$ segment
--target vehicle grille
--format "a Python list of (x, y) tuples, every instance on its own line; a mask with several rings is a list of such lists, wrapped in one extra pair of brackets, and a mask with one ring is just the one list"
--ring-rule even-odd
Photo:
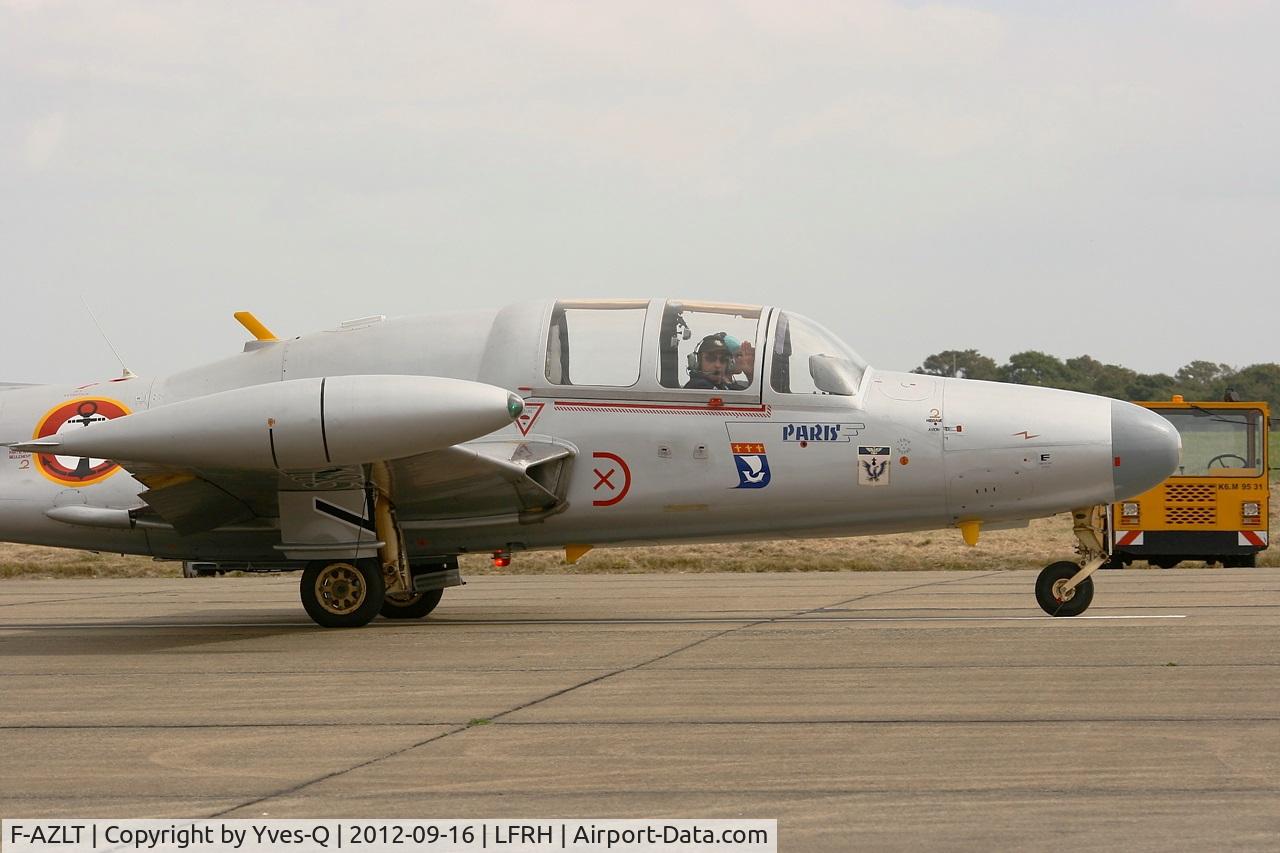
[(1216, 508), (1212, 507), (1180, 506), (1165, 506), (1165, 523), (1170, 526), (1185, 525), (1211, 525), (1216, 523)]
[(1209, 484), (1166, 484), (1165, 489), (1165, 500), (1164, 513), (1166, 526), (1199, 526), (1216, 524), (1216, 486)]
[(1214, 485), (1204, 484), (1168, 484), (1165, 488), (1165, 501), (1175, 503), (1211, 503), (1215, 500), (1216, 489)]

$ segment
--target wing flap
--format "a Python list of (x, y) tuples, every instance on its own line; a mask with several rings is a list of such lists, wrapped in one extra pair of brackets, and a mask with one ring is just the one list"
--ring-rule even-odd
[(209, 531), (221, 526), (250, 520), (255, 517), (252, 509), (240, 499), (207, 480), (194, 478), (160, 489), (150, 489), (138, 495), (157, 514), (172, 526), (181, 536)]

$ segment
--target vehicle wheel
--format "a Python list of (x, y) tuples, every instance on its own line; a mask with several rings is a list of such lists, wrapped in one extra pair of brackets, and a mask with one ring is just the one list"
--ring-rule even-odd
[(1242, 555), (1226, 557), (1222, 558), (1222, 563), (1224, 567), (1243, 568), (1256, 568), (1256, 554), (1249, 554), (1247, 555)]
[(381, 608), (381, 615), (389, 619), (412, 619), (421, 618), (432, 612), (441, 600), (444, 590), (443, 588), (409, 595), (387, 594)]
[(1090, 605), (1093, 595), (1093, 586), (1092, 577), (1087, 578), (1069, 592), (1063, 593), (1060, 588), (1081, 569), (1080, 565), (1069, 561), (1062, 561), (1048, 565), (1039, 575), (1035, 587), (1037, 601), (1043, 610), (1051, 616), (1076, 616), (1085, 611)]
[(378, 614), (385, 596), (385, 587), (380, 567), (374, 558), (354, 561), (317, 561), (309, 563), (303, 572), (300, 584), (300, 595), (305, 611), (321, 627), (359, 627), (368, 623)]
[(1179, 565), (1182, 560), (1171, 557), (1158, 557), (1148, 560), (1150, 564), (1162, 569), (1172, 569)]

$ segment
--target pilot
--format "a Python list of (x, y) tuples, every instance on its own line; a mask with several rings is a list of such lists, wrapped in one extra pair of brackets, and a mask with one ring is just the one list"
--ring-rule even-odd
[[(702, 339), (689, 358), (690, 380), (683, 386), (687, 389), (729, 390), (744, 390), (753, 382), (755, 363), (755, 351), (750, 341), (741, 341), (725, 332), (718, 332)], [(734, 377), (740, 373), (745, 376), (745, 380), (735, 380)]]

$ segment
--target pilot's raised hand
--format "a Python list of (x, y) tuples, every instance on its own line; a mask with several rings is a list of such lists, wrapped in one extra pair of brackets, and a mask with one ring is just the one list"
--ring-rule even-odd
[(736, 367), (738, 371), (744, 373), (749, 382), (754, 380), (756, 353), (754, 346), (750, 341), (742, 341), (736, 361)]

